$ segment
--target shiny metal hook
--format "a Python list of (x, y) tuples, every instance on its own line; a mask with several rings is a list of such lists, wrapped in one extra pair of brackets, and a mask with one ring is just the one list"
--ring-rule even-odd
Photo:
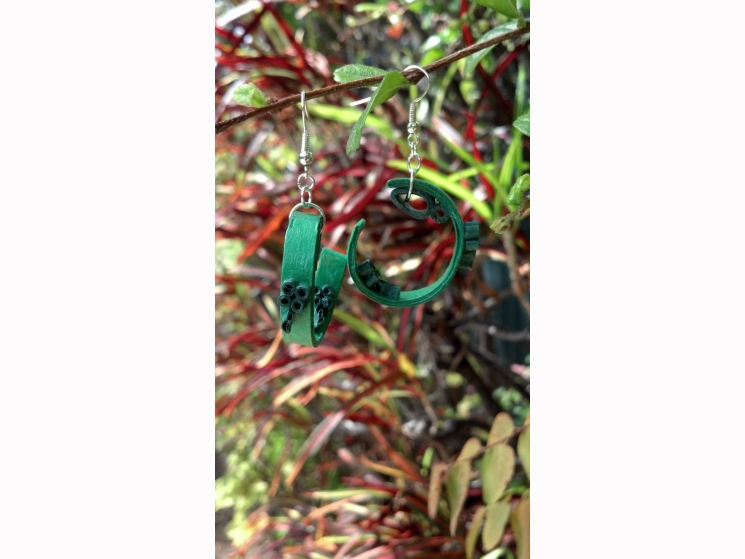
[(427, 81), (426, 87), (424, 92), (416, 99), (411, 102), (415, 104), (420, 102), (427, 94), (430, 87), (430, 78), (427, 72), (422, 68), (418, 66), (414, 65), (410, 65), (404, 69), (404, 72), (412, 69), (416, 69), (420, 71), (426, 79)]
[(302, 90), (301, 95), (301, 108), (302, 118), (303, 134), (307, 134), (306, 119), (310, 122), (310, 116), (308, 112), (306, 100), (306, 92)]

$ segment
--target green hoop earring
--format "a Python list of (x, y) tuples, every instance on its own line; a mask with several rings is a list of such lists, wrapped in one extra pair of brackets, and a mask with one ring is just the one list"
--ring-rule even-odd
[[(419, 70), (427, 79), (427, 86), (423, 94), (411, 102), (407, 130), (409, 134), (407, 140), (411, 150), (407, 163), (410, 177), (390, 180), (385, 185), (391, 189), (391, 199), (398, 208), (408, 215), (416, 219), (426, 219), (431, 217), (436, 223), (444, 223), (450, 218), (455, 232), (455, 246), (452, 259), (444, 274), (430, 286), (410, 291), (401, 291), (400, 287), (384, 280), (370, 259), (358, 264), (356, 257), (358, 239), (365, 225), (365, 219), (358, 221), (353, 230), (347, 248), (347, 264), (352, 278), (358, 289), (370, 299), (381, 304), (394, 307), (410, 307), (430, 301), (442, 292), (452, 280), (459, 268), (471, 269), (479, 244), (479, 235), (480, 225), (478, 221), (464, 223), (455, 204), (449, 196), (439, 188), (415, 177), (421, 166), (421, 156), (416, 152), (420, 137), (420, 127), (416, 119), (417, 104), (426, 94), (429, 88), (429, 75), (419, 66), (409, 66), (404, 71), (414, 68)], [(417, 210), (410, 203), (412, 193), (425, 200), (426, 206), (425, 210)]]
[[(316, 347), (322, 341), (331, 319), (338, 297), (346, 266), (345, 256), (329, 249), (321, 247), (321, 238), (325, 217), (322, 209), (312, 202), (312, 191), (316, 181), (308, 172), (308, 165), (313, 161), (313, 154), (307, 149), (308, 137), (306, 126), (307, 111), (304, 91), (301, 96), (303, 123), (300, 162), (304, 167), (304, 171), (298, 178), (297, 184), (301, 194), (301, 202), (292, 209), (289, 216), (289, 223), (285, 238), (281, 277), (281, 292), (277, 300), (280, 308), (280, 325), (284, 342)], [(315, 208), (319, 214), (299, 213), (300, 208), (304, 209)]]

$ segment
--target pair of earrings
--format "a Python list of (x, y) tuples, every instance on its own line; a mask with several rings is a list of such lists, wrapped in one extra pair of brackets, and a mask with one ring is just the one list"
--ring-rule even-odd
[[(391, 201), (405, 214), (419, 220), (430, 218), (440, 224), (451, 221), (455, 232), (454, 256), (444, 274), (430, 286), (403, 292), (400, 287), (384, 280), (370, 259), (357, 263), (357, 242), (366, 222), (362, 218), (354, 227), (348, 245), (346, 257), (330, 249), (321, 247), (321, 234), (326, 219), (322, 209), (311, 201), (315, 180), (307, 171), (314, 157), (308, 148), (305, 91), (301, 95), (303, 131), (299, 159), (304, 168), (297, 180), (301, 201), (290, 212), (282, 265), (281, 290), (278, 300), (283, 340), (313, 347), (320, 343), (329, 324), (338, 297), (346, 266), (358, 289), (370, 299), (381, 304), (394, 307), (414, 306), (430, 301), (442, 292), (454, 277), (458, 268), (471, 269), (479, 243), (479, 221), (464, 223), (455, 204), (447, 194), (439, 188), (415, 177), (421, 166), (421, 157), (416, 150), (420, 140), (420, 127), (416, 119), (417, 106), (429, 89), (429, 75), (419, 66), (410, 66), (403, 70), (418, 69), (428, 81), (425, 92), (410, 104), (407, 142), (411, 150), (407, 163), (410, 177), (389, 180), (386, 185), (391, 191)], [(410, 203), (413, 194), (422, 198), (427, 206), (423, 209), (416, 209)], [(317, 210), (317, 214), (298, 212), (300, 208)]]

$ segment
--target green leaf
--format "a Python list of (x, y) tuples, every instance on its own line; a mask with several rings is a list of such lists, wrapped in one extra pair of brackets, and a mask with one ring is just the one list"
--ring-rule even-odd
[(499, 544), (504, 534), (504, 530), (510, 515), (510, 504), (498, 501), (488, 505), (486, 509), (485, 519), (482, 540), (484, 550), (487, 551), (492, 549)]
[(507, 439), (510, 438), (515, 429), (514, 423), (510, 415), (504, 412), (500, 412), (496, 416), (491, 428), (487, 441), (487, 446), (500, 442), (506, 442)]
[(529, 215), (530, 207), (530, 196), (526, 196), (520, 207), (515, 210), (510, 212), (506, 215), (499, 218), (490, 225), (490, 228), (500, 235), (509, 229), (517, 219)]
[(528, 479), (530, 478), (530, 425), (528, 425), (518, 438), (517, 447), (517, 452), (522, 464)]
[(508, 197), (508, 205), (513, 209), (520, 205), (523, 199), (522, 193), (530, 189), (530, 174), (522, 174), (515, 183), (510, 190)]
[[(493, 45), (466, 57), (464, 69), (464, 75), (469, 76), (473, 73), (481, 59), (482, 59), (497, 45)], [(505, 33), (516, 30), (517, 28), (517, 22), (511, 21), (498, 26), (484, 34), (475, 44), (483, 43)]]
[(353, 127), (347, 144), (346, 151), (347, 155), (351, 155), (352, 152), (359, 148), (363, 128), (367, 117), (372, 109), (388, 100), (400, 89), (409, 85), (409, 83), (400, 72), (393, 71), (386, 74), (367, 106), (358, 120)]
[(233, 101), (238, 104), (249, 107), (264, 107), (267, 103), (267, 99), (265, 94), (254, 84), (242, 84), (235, 88), (233, 92)]
[(471, 471), (471, 459), (481, 450), (481, 444), (478, 438), (472, 437), (465, 444), (458, 458), (458, 461), (451, 467), (448, 475), (447, 486), (448, 501), (450, 506), (451, 517), (450, 522), (450, 529), (451, 535), (454, 535), (457, 527), (459, 517), (466, 499), (467, 495)]
[(441, 496), (442, 480), (448, 467), (444, 462), (437, 461), (433, 464), (430, 475), (430, 480), (428, 496), (428, 514), (430, 519), (434, 519), (437, 513), (438, 504)]
[(334, 71), (334, 80), (339, 83), (345, 83), (361, 79), (382, 75), (386, 73), (386, 71), (378, 68), (362, 65), (346, 65), (338, 68)]
[(510, 518), (510, 522), (514, 533), (517, 545), (517, 559), (529, 559), (530, 555), (530, 510), (529, 499), (522, 498), (514, 507)]
[(502, 14), (512, 18), (520, 19), (521, 15), (517, 7), (515, 0), (476, 0), (478, 4), (492, 9)]
[(515, 460), (515, 454), (512, 448), (506, 444), (499, 444), (488, 449), (485, 453), (480, 466), (481, 472), (484, 503), (488, 505), (498, 500), (506, 488), (514, 472)]
[(472, 559), (475, 547), (475, 545), (479, 535), (483, 521), (484, 516), (486, 509), (484, 506), (479, 506), (475, 512), (473, 519), (465, 540), (465, 551), (467, 559)]
[(518, 117), (512, 125), (524, 134), (529, 137), (530, 135), (530, 111)]

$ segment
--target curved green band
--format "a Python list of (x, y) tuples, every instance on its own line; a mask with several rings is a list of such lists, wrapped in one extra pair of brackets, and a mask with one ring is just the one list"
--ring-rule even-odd
[[(296, 343), (315, 348), (322, 340), (330, 321), (343, 279), (346, 262), (345, 256), (327, 248), (321, 248), (322, 217), (318, 214), (308, 214), (297, 211), (292, 214), (285, 239), (285, 246), (282, 264), (282, 283), (291, 280), (308, 287), (310, 295), (305, 309), (294, 315), (290, 331), (282, 330), (283, 341), (290, 343)], [(313, 293), (316, 285), (320, 286), (327, 285), (333, 289), (332, 302), (323, 312), (323, 319), (318, 325), (314, 325), (316, 313)], [(281, 324), (285, 319), (290, 309), (281, 307)]]
[[(359, 274), (356, 258), (357, 242), (361, 232), (365, 225), (365, 219), (360, 220), (355, 226), (349, 241), (347, 251), (347, 263), (350, 274), (359, 290), (369, 298), (378, 303), (393, 307), (406, 307), (413, 306), (427, 302), (434, 298), (444, 290), (454, 277), (464, 255), (466, 236), (466, 227), (460, 215), (456, 206), (447, 194), (436, 186), (422, 180), (414, 179), (413, 193), (422, 197), (429, 202), (428, 197), (436, 199), (438, 206), (442, 206), (453, 223), (456, 237), (453, 256), (449, 265), (444, 274), (430, 286), (410, 291), (402, 291), (391, 296), (390, 289), (375, 290), (367, 285), (364, 278)], [(390, 189), (403, 188), (408, 191), (410, 178), (401, 178), (388, 181), (386, 185)], [(402, 208), (404, 204), (399, 197), (397, 206), (413, 217), (425, 220), (429, 211), (425, 212), (411, 208), (407, 209)], [(468, 229), (474, 231), (478, 239), (478, 224), (475, 224), (475, 230), (470, 222)]]

